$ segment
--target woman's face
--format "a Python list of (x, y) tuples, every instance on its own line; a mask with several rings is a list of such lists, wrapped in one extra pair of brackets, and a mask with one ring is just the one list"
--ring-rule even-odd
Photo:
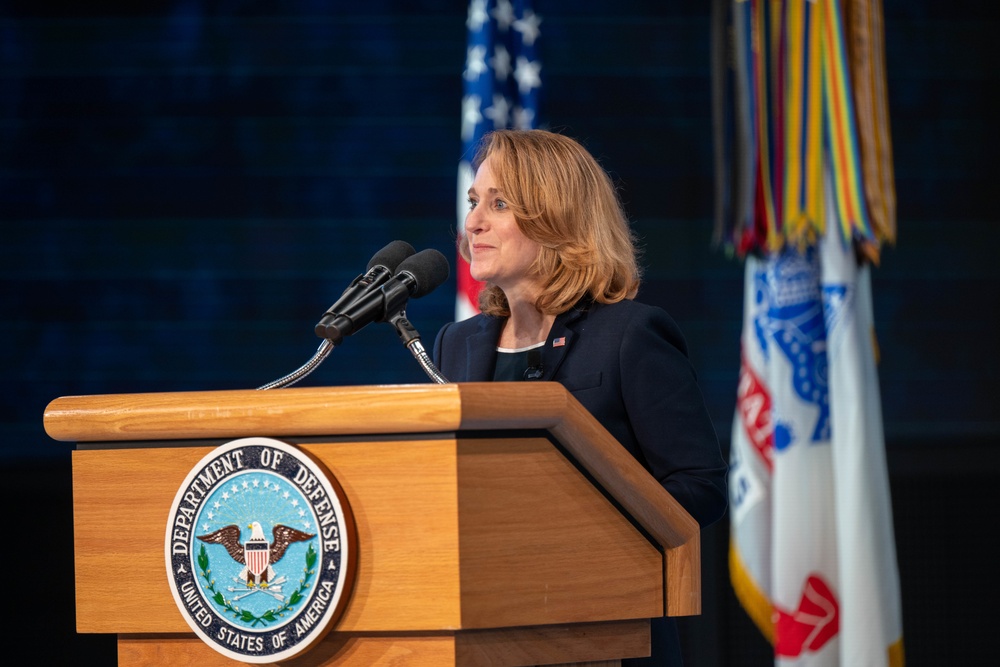
[(511, 211), (498, 187), (492, 171), (491, 158), (487, 157), (479, 167), (474, 181), (469, 190), (470, 209), (465, 222), (465, 231), (469, 242), (470, 270), (473, 279), (493, 283), (502, 289), (510, 301), (520, 293), (529, 298), (540, 279), (529, 270), (540, 249), (540, 245), (528, 239), (520, 230)]

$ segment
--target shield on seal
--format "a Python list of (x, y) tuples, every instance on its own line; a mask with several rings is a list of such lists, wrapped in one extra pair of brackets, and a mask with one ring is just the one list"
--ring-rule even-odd
[(252, 538), (244, 543), (244, 556), (246, 565), (248, 569), (255, 577), (259, 577), (268, 567), (270, 558), (270, 546), (266, 539), (256, 539)]

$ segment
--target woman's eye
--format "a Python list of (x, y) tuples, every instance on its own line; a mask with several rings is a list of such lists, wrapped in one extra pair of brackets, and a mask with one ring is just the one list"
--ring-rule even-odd
[(506, 208), (506, 204), (503, 200), (499, 199), (497, 199), (496, 201), (495, 199), (494, 207), (499, 210)]
[(466, 201), (468, 201), (468, 205), (470, 210), (475, 208), (477, 204), (477, 201), (471, 198), (470, 198)]

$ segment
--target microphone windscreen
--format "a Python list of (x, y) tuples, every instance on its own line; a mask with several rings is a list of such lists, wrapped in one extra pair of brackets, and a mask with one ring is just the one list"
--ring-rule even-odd
[(411, 298), (419, 298), (429, 293), (445, 282), (450, 274), (449, 262), (442, 253), (434, 249), (425, 249), (402, 261), (398, 267), (396, 273), (407, 272), (414, 278), (415, 282), (411, 292)]
[(382, 266), (387, 268), (391, 272), (395, 272), (396, 268), (406, 259), (415, 254), (414, 248), (407, 242), (400, 240), (394, 240), (381, 249), (372, 257), (367, 266), (367, 270), (370, 270), (376, 266)]

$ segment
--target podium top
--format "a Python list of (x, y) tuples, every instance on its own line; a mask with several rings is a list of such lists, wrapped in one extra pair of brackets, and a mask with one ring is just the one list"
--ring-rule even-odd
[(537, 383), (493, 383), (386, 385), (279, 389), (267, 391), (236, 390), (67, 396), (53, 400), (44, 411), (44, 426), (50, 438), (63, 441), (117, 441), (243, 437), (265, 433), (273, 436), (350, 435), (445, 432), (470, 429), (523, 428), (547, 429), (560, 421), (572, 397), (558, 382)]
[(271, 437), (292, 436), (412, 434), (488, 430), (547, 430), (665, 550), (681, 546), (700, 535), (697, 522), (600, 424), (561, 384), (553, 382), (491, 382), (303, 388), (117, 394), (61, 397), (51, 401), (44, 413), (44, 427), (49, 436), (60, 441), (105, 442), (235, 438), (265, 435)]

